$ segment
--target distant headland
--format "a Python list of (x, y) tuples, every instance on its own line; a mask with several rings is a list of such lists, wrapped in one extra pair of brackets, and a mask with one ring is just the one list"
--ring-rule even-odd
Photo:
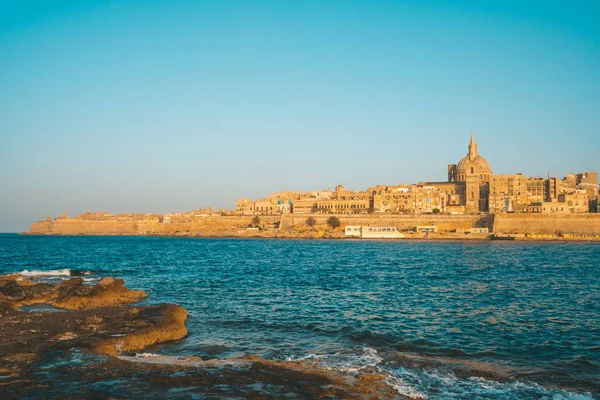
[(111, 214), (102, 212), (88, 213), (72, 218), (63, 216), (33, 223), (28, 234), (82, 235), (160, 235), (214, 237), (321, 238), (408, 238), (469, 239), (600, 240), (600, 225), (598, 179), (598, 172), (570, 174), (563, 178), (526, 177), (520, 174), (509, 175), (505, 174), (494, 175), (488, 161), (479, 154), (477, 145), (472, 134), (467, 155), (456, 164), (448, 164), (446, 182), (421, 182), (417, 184), (378, 185), (363, 191), (349, 191), (339, 184), (335, 189), (303, 193), (295, 191), (277, 192), (261, 200), (239, 199), (234, 210), (214, 210), (210, 207), (182, 213), (152, 214)]

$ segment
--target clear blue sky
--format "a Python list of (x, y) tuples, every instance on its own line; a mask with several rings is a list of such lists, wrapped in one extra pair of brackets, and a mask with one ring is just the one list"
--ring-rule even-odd
[(273, 1), (84, 1), (18, 1), (0, 2), (0, 231), (24, 231), (35, 221), (67, 211), (71, 216), (90, 210), (116, 212), (181, 212), (205, 206), (233, 208), (238, 197), (260, 198), (279, 190), (317, 190), (341, 184), (350, 189), (363, 189), (376, 184), (392, 184), (445, 179), (447, 164), (456, 162), (466, 154), (471, 130), (494, 172), (562, 176), (570, 172), (600, 169), (600, 2), (596, 1)]

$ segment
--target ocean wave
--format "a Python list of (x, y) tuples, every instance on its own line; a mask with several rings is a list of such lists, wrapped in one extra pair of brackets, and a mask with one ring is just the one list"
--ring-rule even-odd
[[(82, 277), (84, 278), (80, 278), (85, 282), (91, 282), (98, 281), (102, 278), (98, 277)], [(66, 281), (72, 279), (72, 277), (67, 278), (63, 277), (59, 278)]]
[(360, 346), (355, 348), (351, 351), (345, 352), (340, 352), (332, 354), (325, 354), (319, 355), (311, 353), (302, 356), (294, 357), (287, 357), (285, 361), (297, 361), (314, 360), (321, 366), (328, 369), (334, 369), (342, 372), (351, 373), (356, 373), (362, 370), (375, 367), (384, 360), (378, 354), (377, 350), (369, 347), (364, 347)]
[(428, 396), (405, 382), (403, 380), (393, 376), (389, 376), (391, 377), (386, 378), (384, 382), (388, 385), (394, 389), (401, 395), (414, 400), (421, 400), (428, 399)]
[(296, 361), (313, 360), (320, 366), (326, 369), (333, 369), (345, 373), (356, 374), (366, 370), (370, 370), (387, 376), (387, 378), (383, 381), (401, 395), (407, 398), (415, 400), (422, 400), (429, 397), (420, 391), (414, 386), (408, 383), (396, 376), (392, 375), (381, 366), (383, 359), (376, 349), (364, 346), (357, 346), (350, 352), (340, 352), (333, 354), (325, 354), (319, 355), (311, 353), (303, 356), (295, 357), (288, 357), (286, 361)]
[[(164, 357), (164, 356), (159, 354), (146, 352), (142, 352), (144, 353), (137, 353), (136, 352), (135, 357), (141, 358), (156, 357)], [(175, 358), (177, 357), (172, 357)]]
[(151, 353), (145, 353), (136, 353), (135, 356), (116, 356), (121, 360), (131, 362), (135, 362), (151, 364), (168, 365), (201, 368), (219, 368), (227, 366), (232, 367), (243, 367), (247, 366), (252, 362), (240, 359), (230, 360), (215, 359), (205, 360), (201, 358), (192, 356), (186, 357), (181, 357)]
[(118, 358), (124, 361), (135, 362), (139, 362), (151, 364), (171, 365), (190, 366), (196, 367), (201, 365), (196, 359), (186, 359), (174, 356), (151, 353), (143, 352), (145, 353), (137, 353), (133, 356), (118, 356)]
[[(90, 271), (73, 270), (66, 268), (65, 269), (55, 270), (49, 270), (45, 271), (39, 270), (31, 270), (33, 271), (25, 270), (21, 271), (19, 274), (26, 277), (46, 277), (77, 276), (91, 275)], [(83, 279), (86, 280), (86, 278)]]
[(578, 393), (565, 390), (548, 388), (532, 382), (512, 381), (497, 381), (480, 377), (469, 377), (465, 378), (459, 377), (449, 371), (433, 370), (412, 370), (401, 368), (393, 371), (393, 376), (401, 382), (400, 389), (404, 391), (404, 386), (418, 388), (418, 393), (429, 393), (428, 397), (420, 397), (432, 400), (473, 398), (484, 399), (524, 400), (533, 398), (559, 400), (593, 400), (594, 398), (591, 393)]
[(71, 270), (69, 269), (64, 269), (60, 270), (53, 270), (45, 271), (35, 270), (31, 271), (27, 270), (20, 271), (20, 275), (28, 277), (37, 277), (60, 276), (70, 276), (71, 274)]
[[(521, 370), (514, 368), (510, 368), (506, 365), (478, 360), (459, 358), (455, 357), (435, 356), (410, 352), (391, 352), (386, 354), (387, 365), (391, 367), (399, 367), (424, 370), (435, 370), (439, 369), (448, 370), (460, 377), (471, 376), (476, 376), (498, 380), (508, 380)], [(531, 370), (527, 370), (524, 372), (531, 372)]]
[(390, 353), (381, 353), (372, 347), (358, 346), (351, 350), (332, 354), (319, 354), (309, 353), (301, 356), (289, 357), (285, 361), (312, 361), (324, 368), (351, 374), (356, 374), (368, 371), (387, 375), (385, 382), (402, 396), (416, 400), (438, 400), (471, 398), (488, 399), (524, 400), (534, 398), (558, 400), (593, 400), (591, 393), (581, 393), (546, 387), (536, 383), (511, 379), (510, 371), (486, 363), (447, 359), (439, 360), (435, 363), (424, 360), (417, 356), (404, 359), (410, 366), (398, 366), (398, 357), (390, 358)]
[[(420, 391), (416, 387), (393, 375), (378, 366), (383, 360), (375, 349), (367, 347), (358, 347), (347, 353), (324, 354), (320, 355), (312, 353), (297, 357), (287, 357), (286, 362), (313, 361), (320, 367), (326, 370), (332, 370), (349, 374), (360, 374), (364, 369), (386, 375), (384, 382), (399, 394), (409, 399), (416, 400), (428, 399), (427, 395)], [(117, 356), (123, 361), (191, 367), (245, 367), (251, 362), (243, 359), (219, 359), (203, 360), (197, 357), (181, 357), (144, 352), (135, 354), (135, 356)]]
[(310, 353), (306, 355), (298, 357), (287, 357), (285, 361), (298, 361), (313, 360), (317, 360), (321, 358), (322, 356), (316, 354)]

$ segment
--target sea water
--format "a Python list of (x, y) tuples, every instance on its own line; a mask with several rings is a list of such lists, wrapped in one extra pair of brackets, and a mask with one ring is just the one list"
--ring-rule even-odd
[[(417, 399), (592, 399), (600, 395), (600, 243), (530, 242), (478, 242), (213, 239), (154, 237), (71, 237), (0, 235), (0, 274), (17, 273), (60, 282), (75, 273), (91, 283), (103, 276), (121, 277), (130, 289), (143, 289), (150, 296), (140, 304), (175, 303), (189, 310), (188, 338), (151, 350), (163, 358), (195, 356), (213, 360), (254, 355), (274, 360), (314, 360), (324, 367), (352, 373), (374, 368), (390, 375), (386, 382), (403, 395)], [(118, 385), (121, 394), (135, 396), (134, 392), (128, 393), (127, 380), (93, 383), (109, 393), (111, 385)], [(52, 376), (53, 368), (39, 367), (57, 389), (62, 376)], [(77, 391), (77, 382), (69, 382), (64, 391)], [(91, 362), (75, 358), (63, 362)]]

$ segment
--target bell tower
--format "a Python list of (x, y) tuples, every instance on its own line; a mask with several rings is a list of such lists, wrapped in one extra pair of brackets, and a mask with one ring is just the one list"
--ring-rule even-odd
[(466, 208), (465, 210), (467, 214), (474, 214), (480, 211), (480, 180), (478, 174), (468, 173), (466, 177), (466, 191), (465, 195), (466, 201)]
[(477, 164), (474, 162), (478, 155), (476, 142), (475, 142), (473, 133), (471, 133), (471, 139), (468, 148), (468, 160), (472, 162), (467, 168), (466, 175), (466, 191), (465, 195), (466, 201), (466, 206), (465, 211), (469, 214), (474, 214), (480, 211), (480, 178)]

